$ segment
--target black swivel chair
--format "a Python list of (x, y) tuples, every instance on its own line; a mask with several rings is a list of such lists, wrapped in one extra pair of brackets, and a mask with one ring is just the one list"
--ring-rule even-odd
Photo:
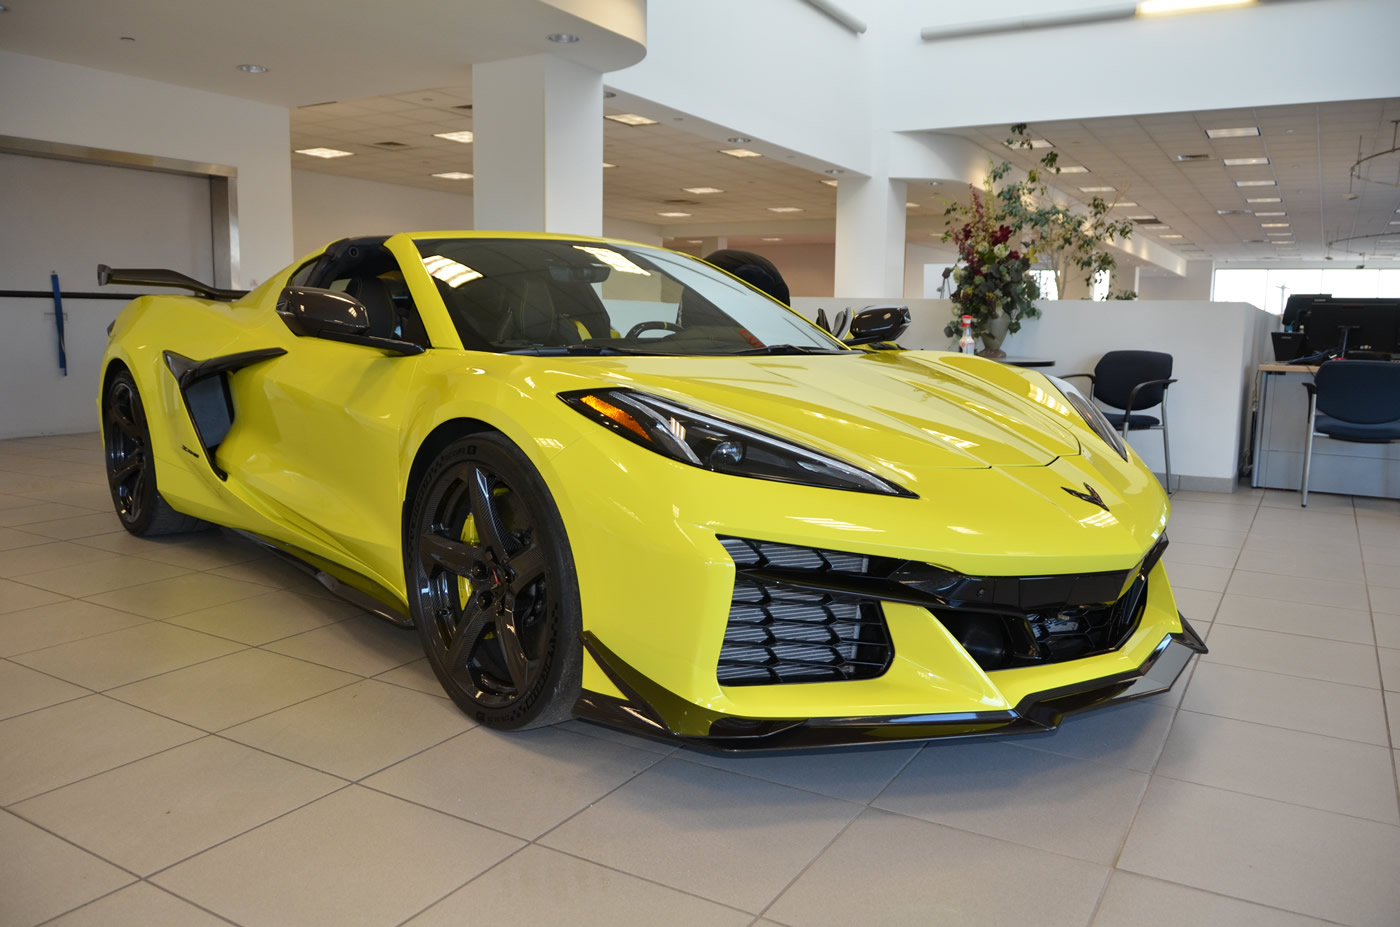
[[(1172, 484), (1166, 402), (1167, 388), (1177, 380), (1171, 378), (1173, 359), (1171, 354), (1150, 351), (1124, 350), (1106, 352), (1097, 364), (1093, 373), (1070, 374), (1065, 377), (1087, 377), (1091, 381), (1093, 398), (1110, 407), (1124, 410), (1120, 412), (1104, 411), (1106, 419), (1122, 433), (1125, 441), (1130, 430), (1158, 430), (1162, 432), (1167, 492), (1172, 492)], [(1161, 419), (1137, 411), (1154, 408), (1161, 405)]]
[(1388, 443), (1400, 441), (1400, 363), (1362, 360), (1328, 361), (1319, 367), (1312, 383), (1304, 383), (1309, 395), (1309, 415), (1301, 490), (1303, 507), (1307, 506), (1311, 459), (1315, 435), (1337, 440), (1365, 443)]

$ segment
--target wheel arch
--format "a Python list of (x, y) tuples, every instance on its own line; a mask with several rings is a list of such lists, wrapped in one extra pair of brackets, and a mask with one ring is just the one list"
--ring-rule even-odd
[(461, 417), (447, 420), (434, 427), (419, 444), (408, 471), (401, 508), (401, 537), (406, 537), (412, 504), (426, 470), (441, 451), (457, 439), (484, 432), (501, 433), (499, 429), (484, 421), (477, 419)]

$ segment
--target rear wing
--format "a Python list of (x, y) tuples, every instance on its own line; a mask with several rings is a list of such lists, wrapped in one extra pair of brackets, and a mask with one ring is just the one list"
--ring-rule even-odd
[(205, 298), (222, 301), (234, 301), (246, 295), (250, 291), (215, 288), (202, 283), (181, 273), (166, 269), (114, 268), (100, 263), (97, 267), (98, 286), (113, 284), (166, 287), (187, 290)]

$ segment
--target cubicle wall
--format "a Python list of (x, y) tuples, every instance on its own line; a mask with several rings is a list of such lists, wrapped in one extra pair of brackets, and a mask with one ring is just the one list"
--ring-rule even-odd
[[(1042, 301), (1043, 318), (1029, 321), (1004, 345), (1009, 355), (1050, 359), (1056, 362), (1042, 372), (1057, 374), (1091, 371), (1104, 352), (1121, 349), (1157, 350), (1173, 354), (1176, 383), (1169, 391), (1173, 473), (1180, 488), (1230, 492), (1236, 483), (1250, 428), (1250, 393), (1256, 364), (1272, 357), (1267, 333), (1277, 329), (1277, 317), (1244, 303), (1214, 303), (1202, 301)], [(910, 348), (944, 349), (950, 345), (942, 330), (953, 313), (948, 300), (899, 300), (910, 307), (915, 322), (900, 342)], [(1164, 471), (1160, 431), (1130, 433), (1130, 444), (1157, 473)], [(874, 299), (814, 299), (794, 299), (794, 308), (812, 318), (820, 306), (830, 315), (838, 309), (893, 301)]]

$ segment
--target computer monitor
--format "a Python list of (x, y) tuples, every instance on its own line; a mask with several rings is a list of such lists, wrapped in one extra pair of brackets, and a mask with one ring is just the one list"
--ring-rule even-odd
[(1284, 326), (1286, 331), (1296, 331), (1300, 314), (1317, 304), (1331, 299), (1330, 294), (1292, 294), (1289, 295), (1282, 313), (1281, 322)]
[(1394, 354), (1400, 351), (1400, 299), (1330, 299), (1315, 303), (1300, 314), (1299, 323), (1305, 333), (1304, 356), (1326, 351), (1352, 353), (1371, 353)]

